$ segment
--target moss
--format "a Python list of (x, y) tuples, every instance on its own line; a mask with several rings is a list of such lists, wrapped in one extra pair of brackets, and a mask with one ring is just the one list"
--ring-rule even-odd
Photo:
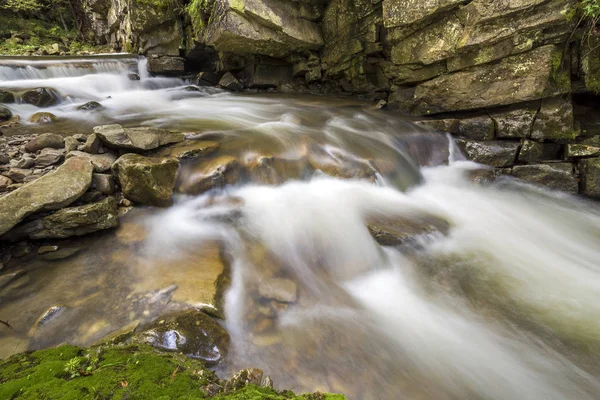
[(565, 60), (562, 52), (557, 51), (552, 54), (551, 59), (551, 75), (550, 77), (552, 88), (561, 93), (569, 93), (571, 90), (571, 81), (568, 70), (565, 67)]
[[(201, 362), (187, 358), (181, 354), (163, 353), (144, 345), (115, 346), (89, 348), (88, 350), (72, 346), (63, 346), (51, 349), (19, 354), (0, 362), (0, 398), (26, 400), (50, 399), (57, 400), (108, 399), (188, 400), (209, 398), (209, 388), (222, 388), (223, 384), (214, 373), (206, 369)], [(250, 399), (345, 400), (343, 395), (317, 394), (296, 396), (293, 392), (279, 392), (265, 387), (247, 386), (236, 391), (220, 394), (213, 398), (220, 400)]]

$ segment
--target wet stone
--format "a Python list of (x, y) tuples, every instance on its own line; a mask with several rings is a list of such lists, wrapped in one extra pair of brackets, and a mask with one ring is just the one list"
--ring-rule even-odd
[(206, 314), (196, 311), (188, 311), (155, 321), (150, 326), (134, 336), (133, 341), (146, 343), (159, 349), (167, 351), (180, 352), (189, 357), (203, 361), (208, 365), (214, 365), (222, 361), (228, 351), (230, 340), (229, 335), (225, 329), (212, 318)]
[(34, 105), (38, 107), (47, 107), (56, 104), (58, 101), (58, 96), (56, 92), (52, 89), (48, 88), (37, 88), (30, 90), (26, 91), (21, 97), (23, 102)]
[(41, 314), (38, 318), (34, 324), (34, 329), (45, 325), (56, 319), (56, 318), (66, 310), (66, 306), (62, 305), (54, 305)]
[(559, 163), (537, 164), (512, 167), (512, 175), (518, 178), (528, 182), (546, 187), (553, 190), (563, 191), (568, 193), (577, 194), (579, 189), (579, 185), (573, 171), (573, 165), (567, 162), (563, 163)]
[[(53, 261), (66, 259), (78, 253), (82, 248), (78, 246), (62, 246), (55, 251), (47, 252), (41, 255), (41, 258), (47, 261)], [(57, 247), (56, 245), (51, 247)]]
[(57, 116), (51, 113), (47, 112), (39, 112), (34, 114), (27, 120), (32, 123), (45, 124), (54, 122), (58, 120)]

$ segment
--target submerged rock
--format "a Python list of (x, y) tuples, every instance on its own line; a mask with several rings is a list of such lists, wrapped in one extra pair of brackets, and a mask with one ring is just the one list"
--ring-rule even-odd
[(170, 158), (162, 158), (146, 157), (135, 154), (125, 154), (116, 161), (112, 167), (121, 187), (125, 197), (139, 204), (163, 207), (168, 206), (172, 204), (172, 196), (179, 163), (176, 159)]
[(57, 93), (53, 89), (47, 88), (38, 88), (29, 90), (22, 94), (21, 98), (23, 102), (34, 105), (38, 107), (48, 107), (54, 105), (58, 103), (59, 97)]
[(296, 283), (290, 279), (276, 278), (270, 279), (261, 282), (259, 288), (259, 293), (262, 297), (284, 303), (292, 303), (296, 302), (298, 295), (298, 288)]
[(200, 360), (210, 365), (216, 364), (223, 360), (229, 349), (230, 340), (228, 332), (217, 322), (213, 318), (202, 312), (194, 311), (187, 311), (156, 321), (148, 328), (134, 336), (134, 342), (142, 342), (162, 350), (180, 352), (189, 357)]
[(178, 188), (179, 192), (187, 194), (200, 194), (215, 188), (219, 188), (229, 184), (233, 184), (237, 182), (240, 176), (241, 170), (241, 165), (236, 158), (229, 156), (221, 156), (216, 158), (204, 161), (194, 168), (190, 175), (184, 177), (184, 181)]
[(89, 161), (79, 158), (73, 158), (68, 160), (55, 171), (44, 176), (0, 198), (0, 235), (4, 234), (24, 218), (35, 212), (45, 210), (58, 210), (72, 203), (84, 194), (91, 185), (93, 168)]
[(128, 128), (124, 128), (120, 125), (103, 125), (94, 127), (94, 132), (107, 146), (119, 149), (123, 149), (137, 151), (151, 150), (172, 143), (177, 143), (185, 140), (184, 134), (172, 132), (164, 129), (146, 127)]
[(49, 148), (60, 149), (64, 148), (64, 140), (62, 136), (54, 133), (45, 133), (36, 137), (25, 145), (25, 150), (30, 153), (34, 153), (45, 148)]
[(152, 155), (164, 157), (174, 157), (181, 160), (205, 156), (213, 153), (217, 151), (220, 145), (216, 141), (202, 140), (187, 140), (161, 149)]
[(449, 230), (449, 224), (445, 221), (433, 216), (390, 217), (378, 216), (368, 217), (367, 224), (368, 230), (376, 241), (383, 246), (395, 246), (412, 243), (420, 236), (437, 233), (447, 234)]

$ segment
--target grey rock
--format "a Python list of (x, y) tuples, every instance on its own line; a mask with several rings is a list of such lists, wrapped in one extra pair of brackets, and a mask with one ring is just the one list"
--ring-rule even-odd
[(76, 138), (72, 137), (66, 137), (64, 140), (65, 150), (68, 152), (76, 150), (80, 144), (78, 140)]
[(483, 115), (482, 117), (478, 117), (462, 119), (459, 121), (458, 134), (463, 137), (476, 140), (493, 140), (495, 129), (493, 120), (489, 117)]
[(67, 159), (75, 157), (84, 159), (89, 160), (93, 166), (95, 172), (104, 172), (110, 170), (117, 158), (114, 154), (110, 153), (98, 154), (90, 154), (85, 152), (79, 151), (70, 151), (66, 156)]
[(531, 139), (539, 141), (551, 141), (562, 142), (574, 140), (578, 136), (578, 132), (574, 128), (574, 123), (573, 108), (570, 99), (566, 99), (559, 97), (549, 98), (544, 100), (535, 120), (531, 135)]
[(220, 86), (234, 92), (241, 91), (243, 90), (243, 86), (237, 79), (234, 75), (229, 72), (225, 73), (219, 82), (219, 86)]
[(89, 161), (81, 158), (73, 158), (68, 160), (55, 171), (46, 175), (31, 183), (21, 187), (14, 191), (0, 198), (0, 235), (4, 234), (24, 218), (38, 211), (49, 210), (58, 210), (72, 203), (84, 194), (91, 185), (93, 167)]
[(94, 127), (94, 133), (109, 147), (137, 151), (142, 151), (151, 150), (172, 143), (177, 143), (185, 140), (185, 135), (173, 132), (163, 129), (147, 127), (125, 128), (119, 125), (103, 125)]
[(45, 148), (52, 148), (59, 149), (64, 148), (64, 138), (60, 135), (52, 133), (45, 133), (38, 136), (32, 140), (28, 142), (25, 146), (25, 150), (30, 153), (34, 153)]
[(101, 141), (99, 137), (95, 134), (90, 134), (92, 135), (89, 135), (84, 145), (82, 150), (85, 152), (92, 154), (98, 154), (101, 143)]
[(573, 165), (570, 163), (550, 163), (546, 164), (536, 164), (512, 167), (512, 175), (528, 182), (544, 186), (550, 189), (555, 190), (563, 191), (568, 193), (577, 194), (579, 190), (578, 182), (573, 172)]
[(32, 175), (33, 171), (29, 170), (31, 169), (10, 168), (9, 171), (5, 172), (4, 175), (13, 181), (19, 183), (24, 181), (26, 177)]
[(556, 160), (560, 158), (560, 154), (562, 150), (562, 145), (554, 143), (540, 143), (529, 140), (524, 140), (518, 156), (518, 161), (525, 163), (536, 163), (541, 161)]
[(110, 174), (94, 173), (92, 177), (92, 188), (105, 195), (111, 195), (116, 193), (117, 187), (114, 176)]
[(513, 165), (515, 163), (520, 146), (520, 142), (498, 141), (478, 141), (459, 139), (455, 141), (459, 147), (465, 154), (467, 158), (475, 162), (495, 167), (505, 167)]
[(21, 97), (23, 102), (34, 105), (38, 107), (46, 107), (54, 105), (58, 103), (59, 97), (57, 93), (53, 89), (47, 88), (37, 88), (26, 91)]
[(35, 165), (38, 167), (47, 167), (58, 163), (63, 160), (65, 155), (65, 151), (61, 149), (46, 148), (41, 151), (41, 154), (38, 155), (35, 160)]
[(600, 158), (591, 158), (587, 159), (583, 159), (579, 161), (579, 165), (581, 181), (581, 193), (586, 196), (596, 199), (600, 199)]
[(521, 109), (500, 113), (496, 113), (492, 114), (492, 118), (494, 121), (496, 129), (496, 134), (498, 138), (506, 139), (511, 138), (526, 138), (530, 137), (534, 119), (538, 111), (534, 109)]

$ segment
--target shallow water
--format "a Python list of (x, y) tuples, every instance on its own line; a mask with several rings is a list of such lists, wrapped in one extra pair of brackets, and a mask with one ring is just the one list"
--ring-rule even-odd
[[(50, 262), (34, 258), (12, 261), (9, 267), (29, 271), (21, 280), (0, 290), (0, 319), (9, 319), (15, 330), (0, 329), (0, 355), (67, 342), (86, 346), (132, 321), (148, 321), (171, 310), (186, 307), (203, 307), (212, 313), (210, 293), (213, 278), (230, 266), (232, 281), (225, 298), (225, 323), (233, 338), (233, 350), (220, 370), (225, 374), (244, 367), (261, 367), (279, 387), (302, 391), (335, 391), (347, 394), (349, 399), (597, 399), (600, 392), (600, 246), (600, 208), (593, 202), (524, 185), (506, 178), (490, 184), (477, 184), (471, 177), (481, 167), (462, 159), (447, 136), (417, 128), (401, 118), (352, 100), (270, 94), (230, 94), (214, 88), (190, 88), (183, 80), (148, 77), (143, 60), (122, 58), (80, 69), (63, 60), (60, 66), (16, 76), (16, 71), (0, 73), (0, 87), (21, 90), (41, 86), (57, 89), (64, 101), (48, 110), (63, 119), (63, 125), (34, 126), (25, 124), (20, 129), (62, 130), (66, 133), (89, 133), (93, 125), (110, 122), (159, 126), (188, 133), (189, 138), (219, 142), (218, 155), (230, 155), (249, 164), (261, 157), (300, 161), (318, 155), (342, 168), (353, 167), (365, 160), (378, 171), (373, 180), (337, 179), (318, 170), (279, 176), (283, 182), (269, 186), (250, 177), (236, 185), (199, 196), (176, 195), (176, 204), (167, 210), (137, 209), (127, 214), (120, 229), (77, 241), (82, 250), (69, 259)], [(447, 222), (448, 230), (428, 233), (398, 247), (381, 247), (371, 236), (365, 222), (375, 214), (378, 218), (416, 220), (431, 218)], [(274, 278), (290, 279), (298, 285), (298, 300), (290, 305), (266, 301), (260, 294), (260, 284)], [(52, 305), (66, 305), (66, 310), (47, 326), (31, 329), (39, 315)], [(201, 160), (188, 160), (181, 166), (180, 184), (193, 176)], [(77, 106), (91, 100), (100, 101), (106, 110), (94, 113), (77, 110)], [(25, 120), (36, 108), (16, 103), (9, 107)], [(128, 72), (139, 72), (141, 81), (129, 81)]]

